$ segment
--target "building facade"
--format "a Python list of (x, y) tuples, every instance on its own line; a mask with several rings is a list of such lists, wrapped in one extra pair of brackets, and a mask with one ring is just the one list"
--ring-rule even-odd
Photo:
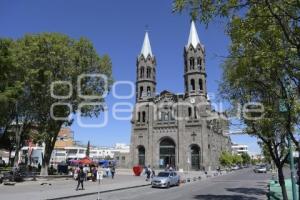
[(233, 153), (240, 155), (243, 153), (245, 153), (249, 154), (248, 149), (248, 145), (242, 144), (237, 144), (233, 143), (231, 147)]
[[(136, 71), (136, 102), (131, 123), (132, 122), (130, 156), (131, 160), (130, 165), (149, 165), (159, 168), (163, 168), (168, 165), (184, 170), (206, 170), (213, 169), (219, 166), (218, 158), (222, 151), (230, 151), (231, 143), (230, 139), (228, 135), (229, 127), (228, 121), (226, 115), (213, 110), (207, 95), (206, 79), (205, 52), (204, 46), (200, 42), (194, 22), (192, 21), (188, 42), (184, 48), (184, 85), (185, 90), (184, 94), (175, 94), (165, 90), (156, 95), (156, 60), (151, 49), (148, 33), (145, 34), (143, 46), (140, 54), (137, 58)], [(166, 77), (171, 81), (172, 77)]]

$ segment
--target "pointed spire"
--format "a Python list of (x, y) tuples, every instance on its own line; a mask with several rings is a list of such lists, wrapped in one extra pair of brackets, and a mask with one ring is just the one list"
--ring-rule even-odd
[(147, 33), (146, 31), (143, 44), (141, 52), (141, 56), (142, 55), (146, 58), (149, 54), (152, 58), (152, 55), (153, 57), (151, 47), (148, 35), (148, 31)]
[(190, 48), (188, 47), (192, 44), (195, 49), (199, 43), (200, 44), (201, 44), (198, 36), (194, 21), (193, 22), (192, 20), (191, 25), (189, 36), (188, 42), (186, 46), (186, 48)]

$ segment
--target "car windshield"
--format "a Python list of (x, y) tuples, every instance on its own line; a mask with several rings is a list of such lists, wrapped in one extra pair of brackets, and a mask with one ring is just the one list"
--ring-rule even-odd
[(160, 172), (158, 175), (158, 177), (169, 177), (169, 173), (167, 172)]

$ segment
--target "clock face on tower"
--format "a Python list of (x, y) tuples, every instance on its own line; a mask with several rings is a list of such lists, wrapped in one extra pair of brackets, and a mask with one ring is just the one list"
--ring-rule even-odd
[(190, 103), (193, 103), (191, 104), (195, 103), (195, 99), (194, 98), (190, 98)]

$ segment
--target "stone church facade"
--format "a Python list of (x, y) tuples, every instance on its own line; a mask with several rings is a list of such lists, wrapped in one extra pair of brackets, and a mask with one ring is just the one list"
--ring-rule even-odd
[[(221, 151), (231, 151), (231, 141), (228, 135), (229, 127), (229, 123), (225, 114), (213, 110), (207, 95), (206, 79), (205, 52), (204, 46), (200, 43), (194, 22), (192, 22), (188, 42), (184, 48), (184, 82), (185, 90), (184, 94), (175, 94), (165, 90), (156, 95), (156, 61), (155, 57), (152, 53), (148, 33), (146, 33), (141, 53), (137, 58), (136, 71), (137, 78), (136, 83), (136, 104), (133, 112), (131, 136), (130, 159), (129, 164), (132, 166), (137, 164), (144, 165), (150, 165), (156, 168), (164, 168), (167, 164), (178, 169), (189, 170), (205, 170), (214, 169), (219, 166), (219, 158)], [(172, 79), (173, 77), (165, 77)]]

